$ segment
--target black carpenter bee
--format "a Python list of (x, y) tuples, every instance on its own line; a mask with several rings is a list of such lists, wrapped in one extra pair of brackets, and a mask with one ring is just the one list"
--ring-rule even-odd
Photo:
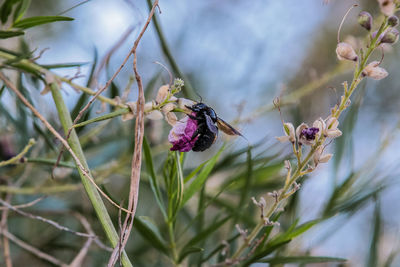
[(198, 122), (198, 126), (191, 139), (198, 137), (192, 149), (194, 152), (203, 151), (209, 148), (215, 141), (218, 135), (218, 129), (229, 135), (238, 135), (243, 137), (243, 135), (226, 122), (217, 116), (216, 112), (210, 107), (203, 103), (198, 103), (191, 106), (185, 106), (193, 111), (197, 115), (187, 115)]

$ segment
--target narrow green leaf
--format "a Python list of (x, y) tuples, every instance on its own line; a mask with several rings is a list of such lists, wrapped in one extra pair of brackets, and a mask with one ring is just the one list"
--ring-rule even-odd
[(58, 21), (70, 21), (74, 20), (73, 18), (61, 16), (38, 16), (36, 17), (32, 17), (24, 19), (21, 20), (15, 23), (14, 23), (13, 27), (18, 28), (26, 29), (29, 28), (44, 24), (50, 23)]
[(168, 255), (168, 249), (166, 241), (162, 238), (161, 234), (156, 225), (151, 219), (151, 218), (144, 216), (136, 216), (134, 222), (134, 226), (145, 239), (150, 242), (151, 245), (163, 253), (167, 255)]
[(84, 62), (80, 63), (69, 63), (53, 64), (49, 64), (39, 65), (42, 67), (48, 69), (52, 69), (67, 68), (80, 67), (88, 64), (88, 62)]
[(204, 162), (194, 169), (189, 175), (185, 177), (184, 182), (185, 184), (193, 178), (204, 166), (208, 161), (206, 161)]
[(296, 237), (300, 235), (308, 230), (312, 227), (322, 221), (320, 219), (316, 219), (305, 223), (294, 228), (295, 229), (290, 228), (284, 233), (280, 235), (279, 235), (268, 244), (271, 245), (272, 245), (279, 242), (285, 241), (289, 241), (295, 237)]
[(287, 240), (275, 244), (271, 246), (267, 246), (264, 248), (259, 252), (255, 254), (243, 264), (243, 266), (247, 266), (251, 264), (252, 263), (256, 262), (260, 259), (270, 254), (279, 248), (289, 243), (292, 240)]
[(268, 263), (273, 264), (279, 264), (294, 263), (301, 264), (318, 263), (339, 262), (343, 262), (347, 261), (347, 260), (343, 258), (329, 257), (309, 256), (295, 256), (291, 257), (277, 257), (269, 258), (257, 261), (258, 262)]
[(376, 200), (375, 205), (373, 220), (373, 231), (371, 231), (372, 236), (366, 266), (371, 267), (378, 266), (379, 259), (378, 256), (379, 256), (378, 251), (381, 232), (381, 213), (379, 200)]
[(185, 247), (182, 252), (178, 260), (178, 263), (180, 263), (184, 258), (190, 254), (201, 252), (205, 251), (204, 250), (203, 248), (197, 247), (187, 247), (187, 248)]
[(23, 35), (24, 35), (24, 32), (22, 31), (0, 31), (0, 39), (5, 39), (18, 36)]
[(222, 146), (220, 150), (209, 160), (202, 170), (194, 181), (185, 189), (183, 199), (181, 205), (183, 206), (194, 194), (200, 190), (202, 186), (209, 176), (219, 157), (223, 150), (224, 150), (225, 146)]
[[(195, 236), (183, 247), (185, 248), (192, 247), (196, 244), (206, 239), (213, 233), (217, 230), (228, 221), (231, 217), (229, 216), (227, 217), (226, 217), (217, 222), (213, 223)], [(184, 259), (183, 255), (185, 251), (184, 250), (179, 254), (182, 256), (178, 257), (182, 260)]]
[(92, 123), (110, 119), (116, 117), (129, 113), (131, 111), (127, 108), (122, 108), (115, 111), (98, 117), (88, 120), (82, 122), (75, 125), (74, 124), (74, 128), (76, 128), (84, 126)]
[(156, 174), (154, 169), (153, 160), (151, 153), (150, 147), (149, 145), (146, 137), (144, 137), (143, 142), (143, 149), (145, 162), (146, 166), (146, 170), (150, 173), (150, 177), (149, 181), (151, 189), (155, 197), (157, 203), (163, 215), (165, 220), (167, 220), (167, 216), (166, 212), (159, 186)]
[(3, 24), (6, 23), (8, 18), (12, 11), (13, 5), (17, 3), (18, 3), (19, 0), (6, 0), (2, 5), (0, 8), (0, 17), (1, 21)]
[(14, 23), (19, 21), (24, 15), (29, 7), (31, 2), (30, 0), (21, 0), (16, 8), (14, 13), (14, 17), (13, 19)]

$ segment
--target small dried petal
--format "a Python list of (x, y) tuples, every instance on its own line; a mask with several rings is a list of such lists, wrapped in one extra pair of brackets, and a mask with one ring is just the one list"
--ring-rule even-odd
[(285, 168), (289, 170), (291, 169), (291, 164), (289, 160), (285, 160), (284, 163)]
[(322, 156), (319, 158), (319, 163), (325, 163), (329, 161), (333, 155), (334, 154), (326, 154)]
[(178, 101), (178, 107), (183, 110), (185, 110), (189, 115), (192, 111), (186, 107), (187, 106), (193, 106), (196, 102), (193, 101), (185, 98), (179, 98)]
[(304, 129), (308, 128), (308, 125), (304, 123), (303, 123), (297, 127), (296, 130), (296, 135), (299, 140), (300, 138), (300, 136), (302, 132)]
[(362, 72), (363, 76), (366, 76), (376, 80), (380, 80), (388, 76), (388, 72), (384, 69), (380, 67), (379, 66), (380, 62), (376, 61), (372, 61), (374, 62), (369, 63)]
[(339, 43), (338, 43), (336, 50), (336, 53), (339, 60), (344, 60), (357, 61), (358, 57), (352, 46), (350, 44), (343, 42)]
[(393, 44), (397, 42), (399, 38), (399, 32), (398, 30), (394, 28), (391, 28), (385, 32), (381, 40), (381, 43), (384, 43)]
[(169, 103), (165, 105), (162, 107), (162, 111), (165, 115), (166, 114), (170, 112), (176, 108), (176, 105), (172, 103)]
[(144, 112), (149, 112), (153, 109), (154, 103), (152, 102), (147, 102), (146, 104), (145, 102), (144, 108)]
[(389, 16), (393, 15), (395, 11), (396, 7), (396, 5), (393, 0), (377, 0), (379, 4), (381, 11), (384, 15)]
[(278, 137), (275, 137), (279, 142), (284, 143), (289, 141), (289, 136), (282, 136)]
[(163, 118), (163, 115), (161, 111), (157, 110), (154, 110), (146, 114), (146, 118), (150, 119), (151, 120), (159, 120)]
[(122, 121), (125, 121), (133, 119), (136, 115), (136, 112), (137, 106), (136, 102), (129, 102), (125, 104), (129, 107), (129, 108), (131, 112), (130, 112), (126, 114), (122, 115)]
[(373, 19), (371, 14), (365, 11), (363, 11), (359, 13), (358, 18), (358, 22), (361, 26), (369, 31), (371, 30), (372, 24)]
[(166, 119), (167, 123), (171, 125), (172, 126), (173, 126), (177, 123), (178, 119), (175, 113), (171, 112), (168, 112), (166, 115)]
[(322, 155), (324, 148), (321, 144), (316, 150), (314, 154), (313, 160), (316, 167), (319, 163), (324, 163), (328, 162), (333, 155), (334, 154), (326, 154)]
[(166, 100), (167, 97), (169, 93), (169, 89), (170, 89), (169, 85), (164, 85), (160, 87), (157, 94), (156, 99), (157, 100), (155, 100), (157, 104), (161, 103)]

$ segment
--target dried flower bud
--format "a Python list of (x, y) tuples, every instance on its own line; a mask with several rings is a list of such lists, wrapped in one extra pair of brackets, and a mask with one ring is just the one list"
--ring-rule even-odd
[(396, 7), (396, 5), (393, 0), (377, 0), (379, 4), (381, 11), (384, 15), (389, 16), (393, 15), (395, 11)]
[(357, 61), (358, 57), (352, 46), (349, 44), (344, 42), (340, 42), (337, 46), (336, 51), (337, 56), (339, 60), (344, 60)]
[(157, 94), (156, 99), (157, 100), (155, 100), (157, 104), (161, 103), (167, 98), (169, 91), (169, 85), (164, 85), (160, 87)]
[(371, 30), (372, 24), (373, 19), (371, 14), (365, 11), (363, 11), (359, 13), (358, 18), (358, 23), (364, 28), (369, 31)]
[(388, 19), (388, 25), (392, 27), (396, 27), (399, 23), (399, 18), (397, 16), (393, 15), (394, 16), (390, 16)]
[(191, 100), (184, 98), (179, 98), (178, 101), (178, 107), (183, 110), (185, 110), (189, 115), (192, 111), (186, 107), (187, 106), (191, 106), (195, 104), (195, 102)]
[(159, 120), (163, 118), (163, 115), (161, 111), (157, 110), (154, 110), (150, 112), (146, 115), (146, 119), (147, 118), (151, 120)]
[(329, 161), (333, 155), (331, 154), (323, 154), (324, 150), (324, 147), (319, 145), (314, 154), (313, 160), (316, 167), (319, 163), (325, 163)]
[(397, 42), (399, 38), (399, 32), (398, 30), (394, 28), (390, 28), (383, 36), (381, 40), (381, 43), (384, 43), (393, 44)]
[(376, 61), (373, 61), (366, 66), (362, 73), (363, 76), (369, 77), (376, 80), (380, 80), (384, 78), (388, 75), (388, 72), (383, 68), (379, 67), (380, 62)]

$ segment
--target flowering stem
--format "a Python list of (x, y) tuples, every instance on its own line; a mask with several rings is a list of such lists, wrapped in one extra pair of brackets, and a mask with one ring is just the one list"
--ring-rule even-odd
[(347, 108), (346, 104), (359, 83), (361, 82), (361, 76), (364, 69), (366, 65), (367, 61), (372, 53), (377, 47), (379, 38), (382, 33), (389, 27), (387, 24), (387, 18), (386, 16), (380, 27), (376, 35), (372, 40), (370, 45), (365, 55), (361, 61), (357, 66), (352, 82), (349, 89), (345, 91), (344, 97), (343, 97), (339, 107), (335, 112), (332, 117), (340, 118), (339, 117), (343, 111)]
[[(288, 173), (289, 180), (287, 179), (284, 186), (281, 191), (278, 198), (265, 215), (265, 218), (269, 218), (276, 210), (281, 202), (293, 194), (294, 192), (287, 194), (288, 191), (296, 181), (296, 180), (308, 172), (303, 172), (303, 170), (311, 159), (318, 147), (324, 143), (325, 138), (322, 134), (319, 139), (315, 143), (303, 161), (301, 161), (301, 146), (297, 150), (295, 144), (293, 144), (293, 151), (297, 158), (298, 165), (292, 177)], [(357, 66), (349, 90), (345, 85), (345, 93), (338, 108), (334, 112), (332, 116), (338, 119), (343, 111), (348, 107), (347, 103), (352, 94), (355, 90), (362, 79), (361, 75), (366, 65), (368, 59), (374, 50), (378, 47), (379, 43), (378, 44), (379, 36), (389, 27), (387, 24), (387, 18), (385, 18), (380, 27), (376, 35), (372, 40), (365, 55)], [(245, 243), (243, 243), (233, 255), (232, 258), (233, 261), (238, 260), (241, 254), (252, 242), (264, 227), (264, 220), (261, 220), (255, 227), (249, 235)], [(328, 125), (330, 128), (332, 125)]]

